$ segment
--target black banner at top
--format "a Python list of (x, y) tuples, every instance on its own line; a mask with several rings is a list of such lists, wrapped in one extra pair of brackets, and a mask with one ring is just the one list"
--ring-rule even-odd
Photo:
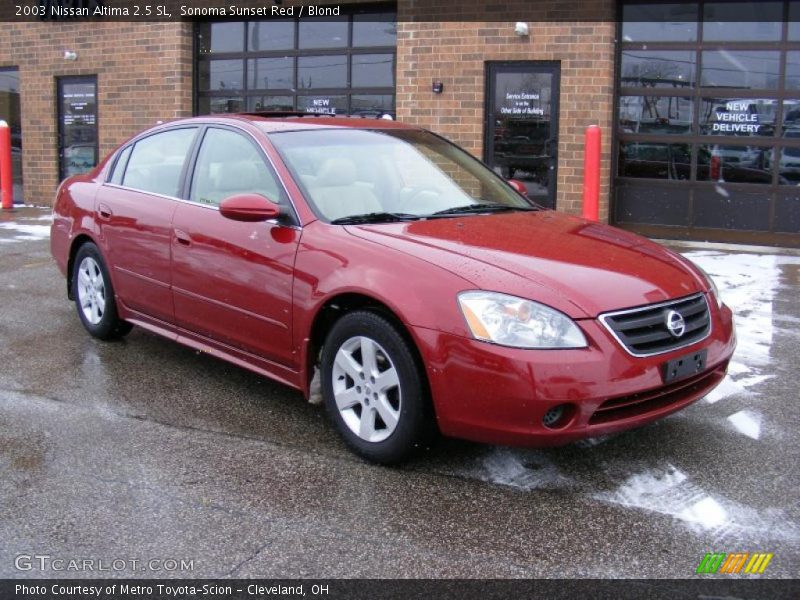
[(800, 2), (789, 0), (768, 3), (737, 1), (706, 3), (688, 3), (674, 14), (667, 14), (663, 11), (679, 5), (673, 2), (660, 8), (658, 0), (619, 2), (612, 0), (399, 0), (393, 2), (362, 0), (72, 0), (4, 0), (0, 5), (0, 21), (43, 21), (58, 22), (74, 20), (135, 21), (174, 21), (204, 19), (336, 18), (354, 10), (374, 10), (375, 6), (396, 10), (398, 21), (569, 22), (618, 21), (624, 11), (626, 20), (713, 20), (718, 22), (785, 21), (800, 21)]

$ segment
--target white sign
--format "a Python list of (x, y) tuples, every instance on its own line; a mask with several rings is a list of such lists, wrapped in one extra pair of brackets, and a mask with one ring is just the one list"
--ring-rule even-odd
[(760, 128), (758, 112), (754, 113), (750, 112), (751, 103), (744, 101), (731, 101), (726, 103), (725, 107), (717, 107), (715, 114), (716, 121), (712, 125), (712, 132), (731, 133), (742, 133), (754, 135), (758, 133)]
[(505, 98), (505, 104), (500, 109), (500, 113), (504, 115), (534, 115), (543, 116), (544, 112), (542, 108), (538, 106), (531, 106), (532, 101), (536, 101), (540, 100), (540, 94), (533, 92), (521, 92), (515, 93), (507, 92)]
[(309, 104), (305, 110), (314, 113), (336, 115), (336, 107), (331, 105), (331, 101), (330, 98), (315, 98), (310, 100)]

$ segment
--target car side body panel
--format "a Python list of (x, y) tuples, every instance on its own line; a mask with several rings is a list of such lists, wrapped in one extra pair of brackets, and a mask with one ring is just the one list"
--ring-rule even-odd
[(164, 322), (172, 322), (174, 318), (174, 308), (172, 296), (171, 267), (172, 216), (177, 204), (170, 198), (110, 185), (100, 185), (96, 199), (96, 222), (104, 256), (108, 263), (116, 293), (125, 308), (150, 315)]
[[(302, 380), (306, 379), (305, 367), (313, 322), (327, 302), (344, 294), (357, 294), (386, 305), (410, 332), (412, 326), (439, 328), (463, 336), (468, 334), (465, 322), (458, 315), (456, 295), (459, 291), (470, 288), (469, 282), (447, 270), (407, 256), (397, 251), (387, 251), (376, 244), (352, 235), (349, 227), (330, 226), (318, 221), (304, 227), (295, 267), (293, 300), (294, 308), (294, 345), (301, 358)], [(392, 290), (392, 295), (387, 294), (382, 290)]]
[(198, 333), (215, 340), (296, 369), (296, 355), (292, 350), (292, 284), (294, 263), (301, 232), (297, 229), (266, 222), (251, 223), (234, 221), (224, 217), (215, 208), (179, 202), (173, 218), (172, 258), (172, 292), (175, 304), (175, 320), (178, 327)]

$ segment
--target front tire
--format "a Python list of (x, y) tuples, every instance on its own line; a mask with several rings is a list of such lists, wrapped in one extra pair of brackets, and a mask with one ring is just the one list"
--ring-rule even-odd
[(383, 464), (395, 464), (404, 460), (428, 442), (434, 426), (425, 381), (416, 362), (411, 346), (390, 321), (372, 312), (358, 311), (344, 316), (335, 323), (324, 344), (321, 362), (321, 377), (324, 402), (330, 416), (344, 440), (353, 451), (370, 461)]
[(79, 317), (86, 330), (93, 336), (102, 340), (112, 340), (123, 336), (131, 330), (132, 325), (120, 319), (118, 315), (113, 287), (105, 263), (95, 243), (88, 242), (80, 247), (75, 258), (72, 281), (72, 294)]

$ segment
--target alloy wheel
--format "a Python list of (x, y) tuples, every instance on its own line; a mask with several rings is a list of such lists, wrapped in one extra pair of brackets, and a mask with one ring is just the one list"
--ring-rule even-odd
[(356, 336), (348, 339), (340, 346), (335, 357), (332, 372), (333, 393), (337, 409), (348, 428), (362, 440), (375, 443), (385, 441), (395, 430), (400, 418), (402, 395), (398, 372), (390, 356), (377, 342), (366, 336)]

